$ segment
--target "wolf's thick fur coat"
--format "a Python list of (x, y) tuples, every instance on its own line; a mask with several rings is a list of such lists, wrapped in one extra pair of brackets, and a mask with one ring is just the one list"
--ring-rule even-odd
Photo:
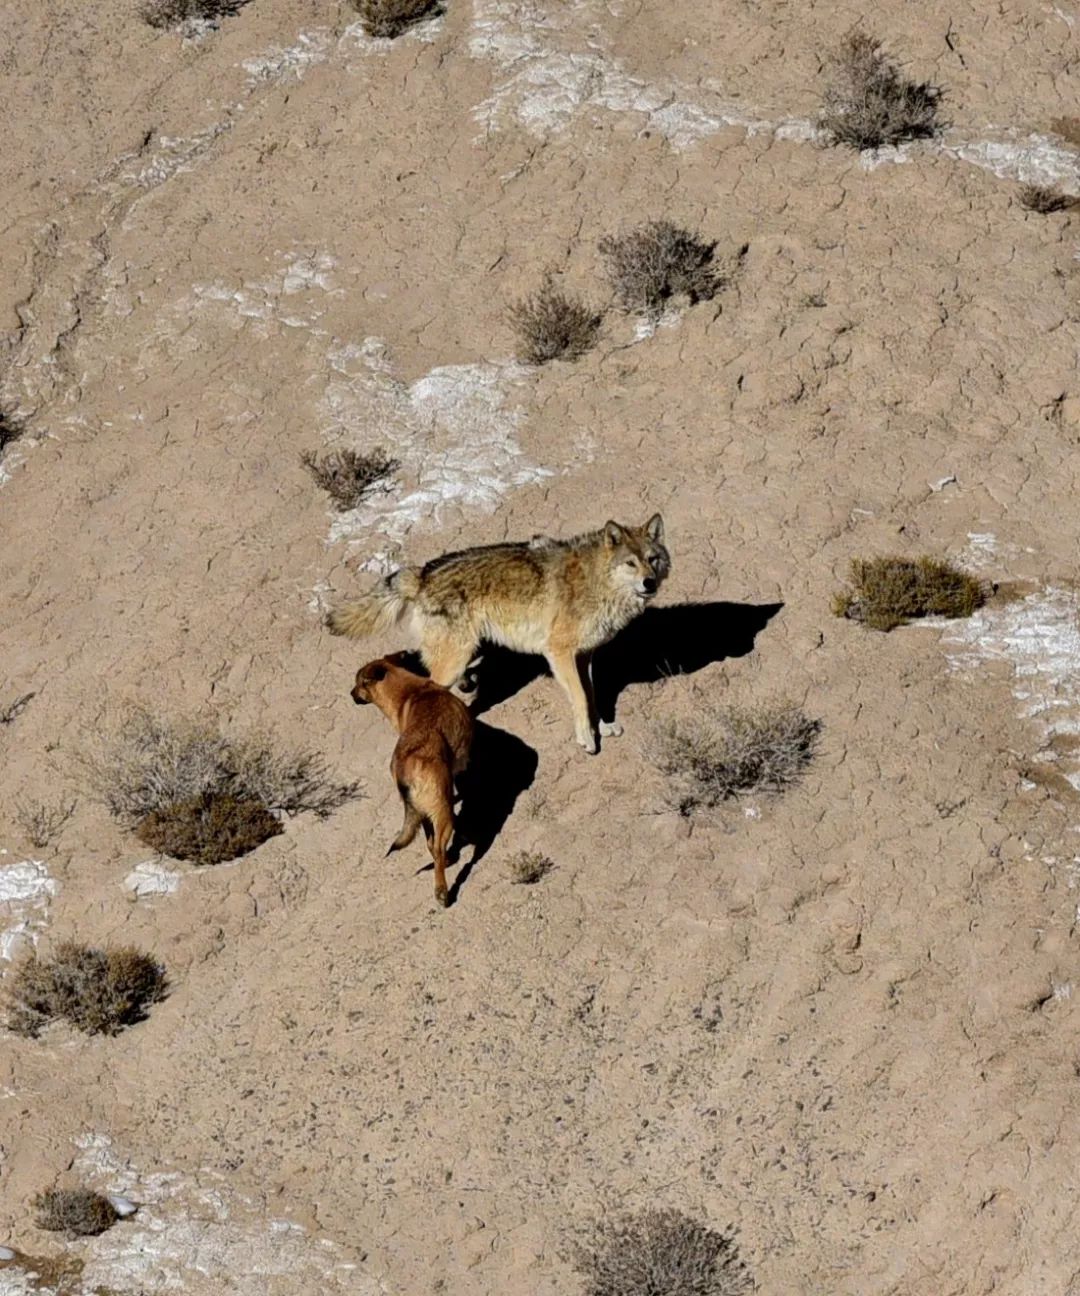
[[(596, 751), (594, 704), (592, 700), (590, 653), (608, 641), (644, 610), (670, 571), (670, 556), (665, 545), (662, 519), (658, 513), (640, 528), (609, 521), (600, 529), (566, 540), (537, 536), (528, 541), (477, 547), (438, 557), (422, 567), (406, 567), (389, 576), (357, 600), (332, 612), (326, 621), (332, 632), (354, 638), (367, 637), (407, 621), (418, 640), (424, 662), (435, 682), (451, 688), (460, 681), (484, 640), (521, 652), (542, 654), (572, 703), (577, 741), (590, 752)], [(618, 725), (600, 725), (602, 734), (617, 734)]]

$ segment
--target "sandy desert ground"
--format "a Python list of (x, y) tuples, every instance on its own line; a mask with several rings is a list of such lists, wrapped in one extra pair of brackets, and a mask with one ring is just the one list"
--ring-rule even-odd
[[(737, 1233), (759, 1291), (776, 1296), (1078, 1296), (1080, 765), (1078, 215), (1029, 213), (1016, 199), (1022, 180), (1080, 195), (1080, 155), (1051, 125), (1076, 111), (1080, 7), (1033, 0), (918, 2), (869, 14), (845, 1), (651, 5), (624, 0), (448, 0), (445, 15), (393, 41), (372, 41), (334, 0), (259, 0), (198, 36), (152, 30), (128, 3), (12, 0), (0, 68), (5, 226), (0, 246), (0, 397), (25, 429), (0, 466), (0, 704), (35, 695), (0, 734), (0, 968), (35, 941), (133, 942), (162, 958), (173, 989), (144, 1022), (111, 1039), (57, 1029), (0, 1045), (0, 1244), (0, 1293), (300, 1296), (572, 1296), (583, 1289), (565, 1250), (572, 1229), (600, 1212), (666, 1204)], [(384, 861), (401, 812), (387, 774), (391, 729), (347, 696), (357, 664), (398, 640), (359, 645), (328, 636), (320, 615), (391, 566), (475, 543), (644, 519), (663, 511), (674, 569), (647, 627), (605, 658), (627, 732), (591, 759), (574, 746), (565, 702), (550, 678), (536, 679), (486, 712), (507, 821), (446, 912), (434, 907), (422, 847)], [(312, 747), (366, 792), (325, 820), (302, 814), (251, 856), (207, 869), (155, 858), (80, 788), (77, 752), (131, 703)], [(662, 215), (745, 255), (729, 289), (648, 329), (612, 310), (587, 357), (534, 369), (516, 362), (505, 309), (553, 266), (572, 289), (606, 301), (597, 240), (635, 221)], [(708, 698), (743, 702), (783, 695), (823, 722), (821, 749), (802, 784), (781, 798), (747, 797), (689, 821), (670, 810), (645, 751), (651, 726)], [(865, 18), (916, 73), (947, 86), (949, 128), (939, 139), (867, 155), (826, 147), (814, 134), (825, 51)], [(1002, 588), (974, 618), (875, 633), (832, 616), (829, 603), (853, 556), (946, 555)], [(381, 444), (402, 462), (392, 488), (337, 514), (297, 462), (303, 450)], [(139, 1201), (140, 1211), (98, 1238), (69, 1242), (34, 1227), (32, 1194), (70, 1178)], [(22, 802), (78, 800), (55, 844), (33, 850), (16, 816)], [(511, 885), (506, 860), (539, 849), (557, 865), (537, 886)]]

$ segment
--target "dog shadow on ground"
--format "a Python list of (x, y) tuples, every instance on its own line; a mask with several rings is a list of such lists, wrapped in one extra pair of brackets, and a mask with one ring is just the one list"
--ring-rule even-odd
[[(455, 839), (448, 854), (449, 863), (459, 865), (448, 892), (448, 904), (453, 905), (473, 868), (489, 851), (511, 814), (518, 797), (533, 783), (538, 765), (538, 756), (535, 750), (515, 735), (477, 721), (468, 768), (455, 780), (462, 804), (456, 815)], [(463, 849), (470, 846), (472, 852), (464, 863), (460, 863)], [(429, 861), (419, 872), (429, 871), (433, 867)]]
[[(609, 643), (597, 650), (593, 660), (594, 689), (599, 719), (613, 720), (617, 698), (629, 684), (653, 683), (671, 675), (692, 674), (713, 663), (747, 655), (753, 650), (757, 635), (782, 608), (783, 603), (749, 604), (713, 601), (648, 608)], [(550, 673), (542, 657), (515, 653), (485, 644), (478, 672), (479, 686), (473, 709), (478, 715), (512, 696), (535, 679)]]

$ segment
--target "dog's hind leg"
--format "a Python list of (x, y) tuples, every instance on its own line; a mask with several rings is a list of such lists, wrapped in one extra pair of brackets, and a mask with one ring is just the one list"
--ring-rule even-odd
[(423, 825), (428, 847), (434, 863), (435, 898), (439, 904), (445, 907), (448, 903), (448, 889), (446, 879), (447, 854), (454, 830), (454, 819), (452, 806), (453, 788), (451, 779), (447, 777), (445, 783), (440, 786), (435, 795), (430, 816), (424, 816)]

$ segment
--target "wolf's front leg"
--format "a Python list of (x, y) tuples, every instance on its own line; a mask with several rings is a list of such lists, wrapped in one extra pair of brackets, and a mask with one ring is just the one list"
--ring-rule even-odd
[(595, 700), (595, 692), (593, 678), (593, 655), (591, 652), (587, 657), (586, 675), (587, 691), (589, 707), (592, 714), (598, 717), (598, 731), (601, 737), (617, 737), (623, 735), (623, 727), (614, 720), (608, 721), (599, 718)]
[(588, 696), (584, 687), (576, 655), (573, 650), (552, 648), (546, 655), (554, 677), (567, 695), (570, 702), (574, 720), (576, 741), (590, 754), (595, 754), (598, 748)]

